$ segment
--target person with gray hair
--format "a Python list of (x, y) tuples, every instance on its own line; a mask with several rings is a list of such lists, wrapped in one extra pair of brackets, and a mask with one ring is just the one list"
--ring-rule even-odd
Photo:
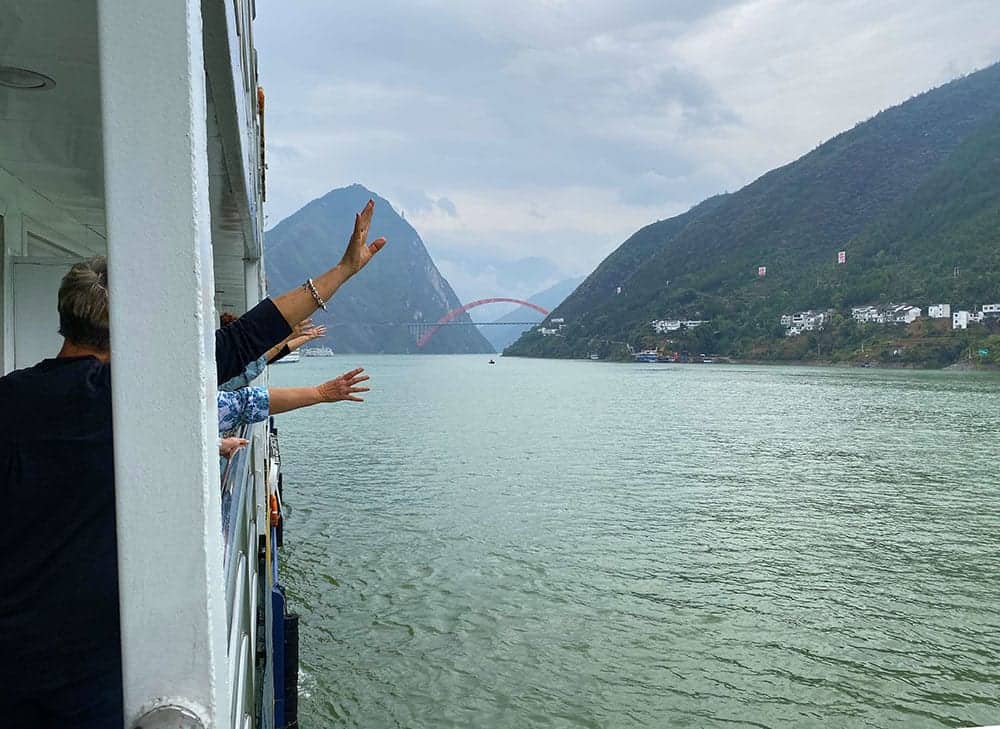
[(63, 279), (58, 296), (59, 330), (65, 339), (57, 357), (0, 378), (0, 497), (13, 517), (0, 532), (0, 586), (0, 654), (10, 658), (0, 670), (0, 724), (7, 726), (109, 726), (122, 712), (112, 428), (107, 264), (102, 257), (76, 263)]
[(58, 308), (60, 320), (59, 332), (67, 341), (90, 347), (100, 352), (110, 351), (107, 263), (104, 258), (98, 257), (74, 266), (64, 278), (59, 291)]
[[(58, 293), (59, 329), (65, 340), (57, 356), (0, 378), (0, 499), (7, 517), (0, 532), (0, 723), (6, 729), (39, 729), (47, 727), (98, 729), (123, 726), (112, 419), (108, 272), (105, 258), (97, 257), (74, 265), (64, 278)], [(356, 219), (355, 231), (339, 264), (273, 301), (268, 298), (216, 334), (216, 367), (220, 383), (230, 379), (290, 334), (292, 327), (321, 306), (385, 244), (381, 238), (369, 245), (365, 241), (372, 208), (371, 202)]]

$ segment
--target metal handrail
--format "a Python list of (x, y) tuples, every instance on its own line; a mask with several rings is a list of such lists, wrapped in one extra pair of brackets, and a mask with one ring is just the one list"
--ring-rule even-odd
[(228, 670), (231, 689), (230, 726), (241, 727), (253, 715), (257, 686), (253, 656), (255, 651), (258, 596), (257, 539), (257, 502), (263, 493), (262, 485), (256, 483), (257, 475), (253, 466), (256, 450), (266, 446), (267, 440), (261, 432), (262, 427), (242, 426), (238, 435), (251, 441), (248, 446), (239, 450), (221, 466), (222, 513), (221, 526), (224, 544), (224, 573), (228, 630)]
[[(224, 548), (223, 561), (227, 608), (227, 620), (232, 620), (233, 591), (235, 584), (234, 561), (236, 556), (245, 550), (245, 539), (244, 526), (249, 492), (248, 485), (250, 470), (250, 453), (251, 445), (236, 452), (224, 466), (222, 478), (222, 504), (221, 525)], [(240, 432), (242, 438), (251, 434), (245, 426)]]

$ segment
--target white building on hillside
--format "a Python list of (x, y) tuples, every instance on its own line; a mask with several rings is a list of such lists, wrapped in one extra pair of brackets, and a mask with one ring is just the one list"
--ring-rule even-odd
[(894, 324), (909, 324), (921, 316), (923, 309), (907, 304), (895, 304), (891, 303), (885, 306), (865, 306), (852, 308), (852, 318), (861, 323)]
[(681, 327), (682, 323), (681, 320), (655, 320), (650, 323), (655, 332), (661, 334), (672, 331), (678, 331)]
[(688, 329), (693, 329), (707, 322), (704, 320), (655, 320), (650, 323), (656, 333), (661, 334), (669, 332), (678, 331), (683, 328)]
[(974, 323), (982, 323), (987, 319), (1000, 316), (1000, 312), (996, 313), (992, 313), (994, 309), (987, 309), (987, 305), (977, 312), (972, 312), (965, 310), (955, 312), (952, 317), (953, 329), (967, 329), (968, 325)]
[(808, 331), (817, 331), (822, 330), (832, 315), (833, 311), (819, 312), (810, 310), (784, 315), (779, 319), (782, 326), (786, 327), (786, 336), (796, 336)]
[(1000, 317), (1000, 304), (986, 304), (981, 307), (980, 316), (988, 318), (995, 318)]
[(851, 307), (852, 318), (861, 323), (881, 323), (879, 320), (879, 309), (874, 306), (863, 306), (859, 307)]
[(928, 306), (928, 317), (932, 319), (948, 319), (952, 317), (950, 304), (939, 304), (935, 305)]
[(545, 326), (545, 322), (543, 322), (536, 327), (537, 331), (543, 336), (548, 336), (560, 334), (565, 327), (565, 322), (564, 318), (555, 318), (548, 321), (548, 323), (555, 325), (550, 327)]
[(905, 304), (894, 306), (890, 304), (890, 323), (903, 324), (910, 324), (921, 316), (922, 312), (921, 308)]

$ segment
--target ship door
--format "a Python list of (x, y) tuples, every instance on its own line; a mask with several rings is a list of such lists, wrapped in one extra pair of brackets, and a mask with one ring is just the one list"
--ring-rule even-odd
[(59, 322), (57, 307), (58, 290), (63, 277), (72, 265), (82, 259), (78, 257), (39, 258), (35, 257), (12, 257), (7, 260), (12, 268), (13, 308), (13, 339), (14, 369), (29, 367), (44, 359), (56, 356), (62, 344), (62, 337), (58, 334)]

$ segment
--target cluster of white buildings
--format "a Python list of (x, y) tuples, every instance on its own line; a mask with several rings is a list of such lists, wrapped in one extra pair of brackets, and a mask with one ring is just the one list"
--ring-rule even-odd
[[(899, 304), (890, 303), (886, 305), (873, 305), (852, 307), (851, 316), (856, 322), (886, 325), (900, 324), (909, 325), (924, 314), (922, 308), (905, 303)], [(927, 317), (933, 319), (952, 319), (952, 329), (967, 329), (970, 323), (981, 323), (989, 319), (1000, 320), (1000, 304), (983, 304), (978, 311), (961, 310), (953, 312), (950, 304), (936, 304), (928, 307)], [(786, 330), (784, 335), (791, 337), (814, 331), (821, 331), (831, 319), (836, 310), (829, 309), (824, 311), (807, 310), (781, 316), (780, 323)], [(664, 334), (685, 329), (692, 329), (708, 322), (701, 320), (687, 320), (666, 319), (649, 322), (656, 334)], [(559, 330), (542, 328), (542, 334), (554, 334)]]
[(706, 320), (671, 320), (655, 320), (650, 323), (654, 331), (659, 334), (664, 334), (668, 332), (674, 332), (683, 329), (692, 329), (706, 323)]
[[(906, 304), (890, 304), (886, 306), (865, 306), (852, 308), (852, 317), (857, 321), (863, 323), (892, 324), (910, 324), (922, 315), (922, 309)], [(994, 318), (1000, 319), (1000, 304), (985, 304), (977, 311), (959, 310), (953, 312), (950, 304), (936, 304), (928, 307), (927, 316), (931, 319), (951, 319), (953, 329), (967, 329), (970, 323), (981, 323), (987, 319)]]
[[(869, 323), (885, 325), (899, 324), (906, 325), (911, 323), (922, 316), (923, 312), (921, 308), (904, 303), (900, 304), (891, 303), (887, 305), (875, 305), (852, 307), (851, 312), (852, 318), (859, 323)], [(952, 319), (952, 329), (967, 329), (970, 323), (981, 323), (988, 319), (1000, 319), (1000, 304), (985, 304), (977, 311), (960, 310), (953, 312), (950, 304), (937, 304), (927, 307), (927, 317), (933, 319)], [(780, 322), (786, 329), (786, 336), (797, 336), (805, 332), (822, 330), (833, 314), (833, 309), (821, 312), (809, 310), (781, 316)]]
[(833, 310), (829, 310), (820, 312), (812, 310), (783, 315), (780, 319), (780, 324), (786, 328), (785, 335), (789, 337), (797, 336), (805, 332), (816, 331), (822, 330), (833, 314)]
[(952, 328), (964, 330), (967, 329), (970, 323), (982, 323), (988, 319), (1000, 319), (1000, 304), (985, 304), (977, 311), (960, 310), (951, 314), (952, 322)]

